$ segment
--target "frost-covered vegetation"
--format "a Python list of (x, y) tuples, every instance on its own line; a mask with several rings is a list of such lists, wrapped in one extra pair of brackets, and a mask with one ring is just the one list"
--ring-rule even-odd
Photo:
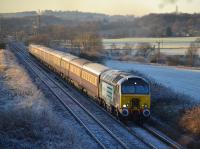
[[(137, 75), (141, 76), (145, 78), (150, 81), (151, 87), (151, 93), (152, 97), (151, 108), (152, 115), (158, 119), (165, 124), (168, 124), (174, 130), (170, 132), (173, 132), (178, 138), (182, 137), (177, 135), (176, 131), (183, 132), (185, 133), (185, 130), (190, 133), (194, 133), (187, 125), (189, 125), (189, 122), (185, 125), (182, 125), (182, 121), (183, 117), (187, 116), (189, 111), (191, 111), (191, 119), (197, 119), (197, 114), (194, 110), (190, 110), (194, 108), (200, 106), (199, 89), (199, 81), (200, 81), (199, 77), (200, 71), (192, 69), (185, 69), (174, 67), (150, 65), (137, 63), (125, 62), (109, 60), (104, 63), (111, 68), (125, 71), (129, 71)], [(199, 129), (199, 126), (197, 120), (193, 124), (192, 128)], [(166, 134), (171, 131), (165, 131), (169, 129), (167, 129), (164, 127), (160, 129), (164, 129)], [(185, 121), (189, 120), (189, 116)]]
[(183, 116), (180, 122), (180, 125), (184, 126), (182, 127), (184, 128), (188, 131), (198, 135), (200, 136), (200, 106), (195, 106), (197, 107), (194, 107), (190, 109), (187, 110)]
[[(199, 140), (200, 132), (200, 120), (199, 116), (200, 112), (200, 107), (195, 101), (192, 97), (189, 96), (182, 93), (180, 93), (176, 92), (168, 87), (164, 86), (163, 85), (158, 83), (153, 79), (147, 76), (136, 71), (132, 71), (132, 73), (138, 75), (142, 76), (148, 80), (150, 84), (151, 90), (151, 109), (152, 115), (155, 119), (160, 120), (166, 124), (167, 124), (166, 127), (162, 128), (164, 126), (157, 126), (161, 128), (166, 134), (181, 140), (176, 140), (181, 143), (187, 145), (185, 146), (196, 148), (196, 146), (200, 145), (200, 142), (195, 140), (197, 137), (197, 140)], [(190, 138), (189, 142), (184, 140), (185, 139), (179, 139), (181, 138), (185, 135), (189, 135), (190, 133), (194, 138)]]
[(0, 118), (0, 148), (12, 148), (16, 149), (27, 148), (82, 148), (83, 146), (88, 147), (88, 145), (92, 146), (92, 143), (88, 141), (84, 141), (84, 138), (81, 133), (77, 133), (79, 129), (77, 129), (71, 125), (74, 123), (67, 123), (70, 121), (65, 121), (57, 112), (53, 110), (53, 107), (42, 92), (37, 86), (33, 84), (32, 80), (25, 70), (18, 64), (13, 54), (7, 50), (2, 50), (0, 53)]

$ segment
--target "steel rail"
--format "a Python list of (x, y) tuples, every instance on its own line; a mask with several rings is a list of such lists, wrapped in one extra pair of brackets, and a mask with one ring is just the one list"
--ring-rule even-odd
[(153, 135), (161, 140), (172, 147), (172, 148), (179, 149), (184, 149), (184, 147), (179, 144), (168, 137), (163, 135), (156, 130), (156, 129), (152, 127), (147, 124), (143, 124), (143, 128), (145, 129)]
[[(39, 73), (36, 73), (33, 67), (32, 68), (30, 64), (28, 64), (26, 60), (28, 60), (32, 65), (32, 66), (36, 67), (51, 81), (59, 88), (69, 97), (81, 108), (95, 121), (109, 134), (124, 148), (128, 148), (126, 144), (123, 142), (108, 129), (98, 120), (84, 107), (72, 96), (67, 92), (54, 80), (50, 78), (46, 72), (42, 71), (40, 67), (39, 67), (26, 56), (28, 55), (26, 55), (17, 48), (19, 47), (16, 47), (21, 54), (23, 55), (22, 60), (24, 60), (25, 63), (29, 65), (32, 70), (41, 80), (44, 84), (46, 84), (51, 91), (59, 100), (69, 111), (77, 120), (80, 123), (84, 126), (89, 133), (102, 148), (106, 148), (102, 143), (102, 142), (98, 140), (95, 136), (90, 130), (79, 117), (75, 114), (74, 113), (68, 105), (56, 94), (54, 90), (50, 87), (49, 86), (44, 79), (40, 78), (42, 77), (37, 74)], [(23, 58), (23, 56), (26, 59), (25, 61)], [(18, 56), (20, 56), (19, 53)]]
[[(151, 127), (146, 124), (144, 124), (141, 128), (145, 129), (146, 130), (151, 134), (157, 138), (161, 141), (165, 143), (173, 148), (179, 149), (183, 149), (183, 147), (179, 144), (166, 136), (163, 135), (159, 133), (156, 129)], [(142, 137), (135, 132), (135, 131), (130, 128), (132, 127), (129, 127), (124, 124), (120, 121), (115, 118), (114, 116), (109, 113), (102, 107), (96, 102), (90, 98), (89, 98), (91, 102), (92, 102), (97, 106), (100, 108), (106, 113), (113, 119), (117, 122), (122, 126), (126, 128), (129, 132), (140, 140), (145, 144), (149, 146), (150, 148), (155, 149), (157, 148), (151, 143), (147, 141)], [(73, 98), (74, 101), (82, 107), (80, 108), (82, 108), (86, 110), (86, 111), (90, 113), (87, 109), (85, 109), (85, 107), (81, 105), (78, 101), (61, 87), (58, 83), (54, 81), (62, 90), (72, 98)], [(56, 76), (61, 83), (66, 86), (70, 86), (68, 85), (62, 80)], [(93, 115), (92, 116), (96, 119)]]

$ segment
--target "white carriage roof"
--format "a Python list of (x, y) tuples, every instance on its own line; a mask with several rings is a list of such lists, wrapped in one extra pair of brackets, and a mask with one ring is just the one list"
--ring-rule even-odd
[(48, 53), (53, 54), (61, 58), (65, 53), (60, 51), (55, 50), (41, 45), (30, 44), (32, 45), (29, 46), (37, 48)]
[(64, 54), (63, 55), (62, 59), (63, 59), (68, 62), (74, 59), (78, 59), (79, 57), (72, 55), (68, 53)]
[(101, 78), (102, 79), (105, 81), (110, 83), (114, 85), (121, 84), (123, 81), (128, 79), (129, 78), (141, 78), (138, 76), (136, 76), (129, 73), (118, 70), (107, 70), (109, 71), (104, 71), (106, 72), (102, 73)]
[(107, 70), (109, 70), (109, 68), (103, 65), (96, 63), (87, 63), (89, 64), (85, 64), (83, 67), (83, 69), (84, 69), (95, 74), (99, 76), (99, 75)]
[(85, 59), (79, 58), (76, 59), (72, 60), (70, 63), (82, 68), (84, 64), (89, 63), (90, 63), (92, 62)]

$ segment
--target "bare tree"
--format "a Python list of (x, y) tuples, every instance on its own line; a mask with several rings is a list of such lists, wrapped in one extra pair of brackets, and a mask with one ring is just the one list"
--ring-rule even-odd
[(125, 43), (125, 46), (124, 44), (123, 49), (127, 50), (131, 50), (132, 48), (130, 44), (129, 43)]
[(198, 58), (198, 50), (200, 47), (199, 48), (200, 43), (200, 39), (195, 40), (197, 41), (191, 43), (190, 46), (186, 52), (185, 57), (186, 55), (187, 63), (187, 64), (191, 66), (195, 66), (196, 62)]
[(112, 50), (116, 50), (117, 48), (116, 44), (114, 43), (113, 42), (111, 46), (110, 46)]
[(48, 46), (49, 46), (49, 44), (51, 40), (51, 39), (48, 35), (44, 34), (39, 34), (41, 35), (35, 36), (30, 37), (27, 41), (28, 44), (32, 43), (37, 44), (42, 44)]
[(137, 55), (145, 57), (148, 57), (151, 52), (152, 52), (154, 48), (152, 47), (150, 43), (142, 43), (138, 44), (137, 48), (138, 50)]
[(80, 50), (81, 54), (85, 54), (90, 56), (94, 55), (96, 56), (102, 54), (103, 50), (102, 40), (100, 36), (96, 33), (92, 32), (85, 32), (81, 34), (76, 37), (75, 36), (74, 42), (79, 48), (80, 46), (81, 52)]

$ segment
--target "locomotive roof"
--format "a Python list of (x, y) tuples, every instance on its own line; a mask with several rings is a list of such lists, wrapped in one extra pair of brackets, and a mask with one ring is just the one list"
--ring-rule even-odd
[(99, 75), (107, 70), (109, 70), (109, 68), (103, 65), (96, 63), (87, 63), (89, 64), (85, 64), (83, 67), (83, 69), (84, 69), (90, 72), (94, 73), (94, 74), (99, 76)]
[(89, 63), (90, 63), (92, 62), (85, 59), (79, 58), (76, 59), (72, 60), (70, 63), (82, 68), (84, 64)]
[(129, 78), (141, 78), (138, 76), (136, 76), (129, 73), (117, 70), (107, 70), (109, 71), (104, 71), (106, 72), (102, 73), (101, 78), (103, 80), (114, 85), (120, 84), (125, 80)]

